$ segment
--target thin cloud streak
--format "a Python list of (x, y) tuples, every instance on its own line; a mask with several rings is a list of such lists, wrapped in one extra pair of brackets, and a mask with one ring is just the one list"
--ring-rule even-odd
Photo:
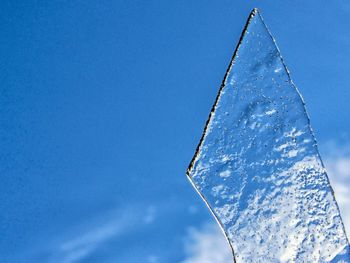
[(107, 242), (113, 238), (115, 238), (127, 232), (131, 224), (131, 220), (127, 220), (123, 218), (120, 218), (120, 213), (114, 213), (106, 220), (99, 220), (89, 227), (85, 226), (82, 231), (78, 231), (72, 236), (67, 235), (63, 240), (54, 246), (50, 248), (50, 258), (49, 262), (54, 263), (73, 263), (81, 261), (93, 253)]
[(127, 231), (127, 227), (124, 222), (115, 221), (117, 222), (111, 222), (91, 230), (80, 237), (74, 238), (72, 240), (68, 240), (61, 244), (59, 248), (55, 253), (51, 262), (55, 262), (70, 263), (77, 262), (83, 259), (92, 253), (100, 246), (112, 238), (114, 238), (126, 231)]
[[(96, 213), (85, 220), (71, 226), (56, 234), (53, 238), (45, 238), (46, 242), (33, 244), (31, 248), (19, 254), (17, 258), (17, 262), (37, 262), (60, 263), (73, 263), (84, 262), (90, 257), (102, 251), (111, 242), (115, 242), (132, 233), (133, 234), (140, 229), (150, 226), (157, 218), (157, 207), (153, 205), (142, 205), (129, 204), (129, 206), (112, 210), (96, 211)], [(154, 257), (150, 258), (154, 261)]]
[[(144, 228), (151, 224), (155, 221), (157, 216), (156, 213), (157, 209), (154, 205), (143, 207), (142, 208), (136, 205), (129, 205), (128, 208), (121, 209), (111, 212), (105, 212), (97, 218), (93, 218), (87, 223), (77, 227), (82, 230), (76, 230), (71, 234), (63, 233), (61, 240), (62, 241), (56, 242), (54, 246), (49, 247), (50, 263), (74, 263), (81, 262), (88, 257), (102, 248), (107, 243), (129, 233), (134, 232), (136, 227)], [(154, 257), (152, 257), (153, 262), (154, 262)]]

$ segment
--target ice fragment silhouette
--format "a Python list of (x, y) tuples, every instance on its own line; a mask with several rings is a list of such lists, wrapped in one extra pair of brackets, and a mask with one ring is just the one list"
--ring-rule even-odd
[(291, 79), (274, 40), (257, 10), (253, 10), (243, 32), (206, 125), (202, 138), (187, 172), (189, 179), (207, 204), (223, 230), (231, 246), (235, 262), (350, 262), (349, 245), (336, 201), (325, 170), (317, 149), (316, 143), (302, 99)]

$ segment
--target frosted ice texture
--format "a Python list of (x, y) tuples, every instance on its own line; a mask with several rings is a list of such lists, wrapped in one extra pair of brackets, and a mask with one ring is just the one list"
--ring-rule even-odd
[(250, 16), (210, 116), (200, 144), (187, 172), (188, 177), (211, 210), (222, 228), (233, 250), (235, 262), (350, 262), (349, 246), (337, 205), (316, 145), (302, 98), (291, 80), (274, 40), (267, 29), (259, 13), (255, 9)]

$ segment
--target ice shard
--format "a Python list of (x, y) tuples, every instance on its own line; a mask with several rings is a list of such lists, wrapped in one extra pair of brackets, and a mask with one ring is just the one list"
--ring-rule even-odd
[(302, 98), (292, 81), (274, 40), (257, 10), (252, 10), (211, 112), (199, 145), (187, 172), (189, 179), (210, 209), (224, 232), (233, 250), (234, 262), (350, 262), (349, 245), (337, 204), (324, 167), (319, 154)]

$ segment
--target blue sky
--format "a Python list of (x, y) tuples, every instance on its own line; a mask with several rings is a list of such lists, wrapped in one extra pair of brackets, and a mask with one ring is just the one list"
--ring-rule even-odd
[[(212, 104), (251, 8), (258, 7), (276, 40), (294, 81), (304, 97), (320, 149), (342, 206), (350, 209), (350, 202), (346, 198), (350, 184), (350, 143), (349, 134), (350, 90), (348, 85), (350, 48), (349, 21), (350, 4), (346, 1), (282, 1), (195, 1), (2, 1), (0, 11), (1, 93), (0, 97), (1, 121), (0, 132), (2, 147), (0, 158), (1, 177), (0, 192), (0, 262), (110, 262), (191, 263), (224, 262), (228, 258), (212, 259), (219, 255), (227, 255), (227, 250), (221, 251), (223, 236), (219, 235), (209, 212), (185, 177), (185, 171), (197, 145)], [(208, 255), (208, 247), (218, 247), (213, 254)], [(350, 218), (348, 210), (343, 209), (343, 214)]]

